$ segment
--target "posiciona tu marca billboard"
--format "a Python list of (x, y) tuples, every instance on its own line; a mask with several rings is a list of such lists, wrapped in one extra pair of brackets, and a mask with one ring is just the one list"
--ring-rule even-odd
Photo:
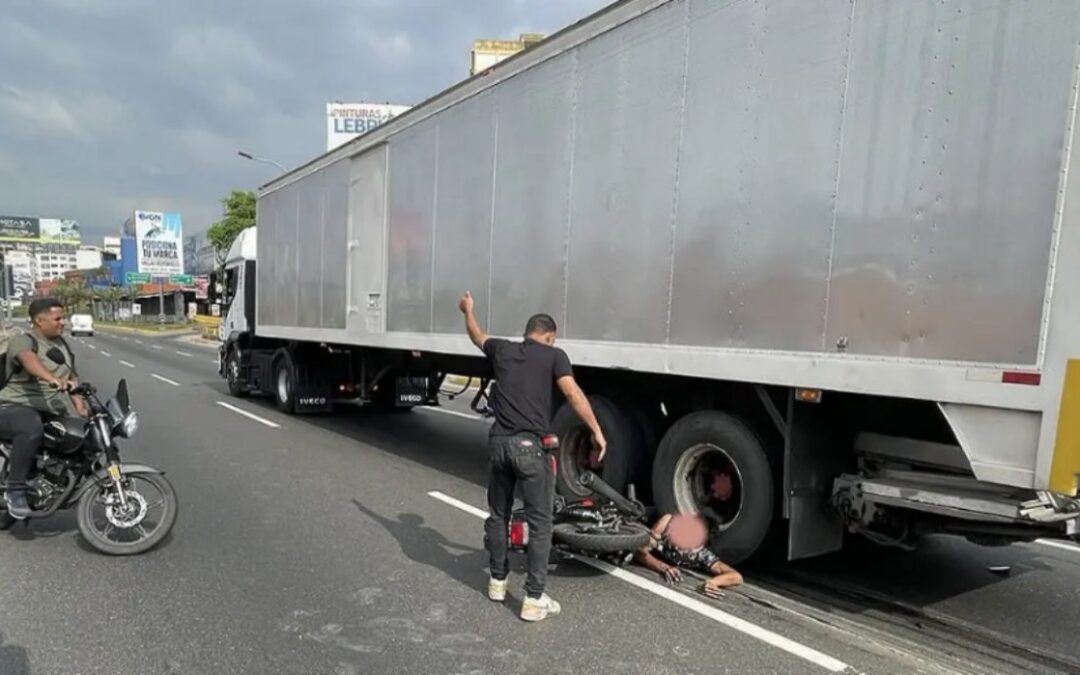
[(136, 240), (138, 272), (150, 274), (154, 276), (166, 276), (183, 274), (183, 240), (181, 219), (180, 214), (143, 211), (136, 211), (134, 215), (134, 232)]

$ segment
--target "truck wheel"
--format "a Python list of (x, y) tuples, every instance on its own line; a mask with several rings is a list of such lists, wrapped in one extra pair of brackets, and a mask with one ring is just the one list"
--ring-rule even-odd
[(287, 414), (294, 414), (296, 406), (296, 383), (295, 368), (291, 356), (283, 350), (274, 361), (274, 371), (273, 390), (275, 403), (278, 410)]
[(225, 373), (227, 382), (228, 390), (231, 396), (241, 398), (246, 397), (249, 393), (247, 388), (240, 378), (241, 360), (239, 350), (235, 347), (230, 349), (226, 358)]
[(731, 415), (716, 411), (702, 411), (689, 414), (675, 423), (663, 437), (653, 467), (653, 494), (660, 513), (699, 513), (709, 521), (712, 532), (710, 547), (728, 564), (738, 564), (754, 554), (762, 543), (771, 525), (775, 498), (772, 469), (761, 441), (747, 425)]
[(625, 494), (629, 482), (641, 483), (639, 479), (646, 455), (639, 430), (607, 397), (590, 395), (588, 399), (608, 443), (606, 455), (603, 462), (597, 462), (589, 428), (583, 424), (569, 405), (565, 404), (559, 409), (552, 423), (552, 431), (559, 436), (560, 440), (556, 477), (558, 493), (570, 498), (590, 497), (594, 492), (579, 483), (579, 476), (587, 470), (598, 474), (619, 493)]

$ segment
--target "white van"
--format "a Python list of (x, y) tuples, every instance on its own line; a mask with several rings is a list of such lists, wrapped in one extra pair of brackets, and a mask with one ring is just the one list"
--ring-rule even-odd
[(84, 335), (93, 336), (94, 332), (93, 317), (88, 314), (73, 314), (70, 318), (70, 332), (72, 336)]

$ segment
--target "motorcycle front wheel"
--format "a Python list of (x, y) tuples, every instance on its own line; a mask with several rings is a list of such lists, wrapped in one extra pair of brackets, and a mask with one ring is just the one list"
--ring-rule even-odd
[(177, 496), (170, 482), (161, 474), (140, 473), (124, 476), (124, 493), (126, 505), (121, 503), (115, 489), (96, 484), (81, 497), (76, 508), (77, 524), (82, 537), (96, 550), (107, 555), (125, 556), (143, 553), (155, 547), (168, 535), (176, 521), (178, 506)]

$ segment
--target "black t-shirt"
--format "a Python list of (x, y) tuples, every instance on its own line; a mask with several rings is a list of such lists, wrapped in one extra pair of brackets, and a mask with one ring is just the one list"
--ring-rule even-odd
[(552, 393), (555, 381), (564, 376), (573, 375), (569, 357), (560, 349), (543, 344), (527, 338), (521, 343), (490, 337), (484, 343), (483, 350), (493, 365), (496, 384), (494, 388), (493, 405), (495, 416), (495, 422), (491, 430), (491, 436), (504, 436), (524, 432), (543, 434), (549, 432), (552, 414)]

